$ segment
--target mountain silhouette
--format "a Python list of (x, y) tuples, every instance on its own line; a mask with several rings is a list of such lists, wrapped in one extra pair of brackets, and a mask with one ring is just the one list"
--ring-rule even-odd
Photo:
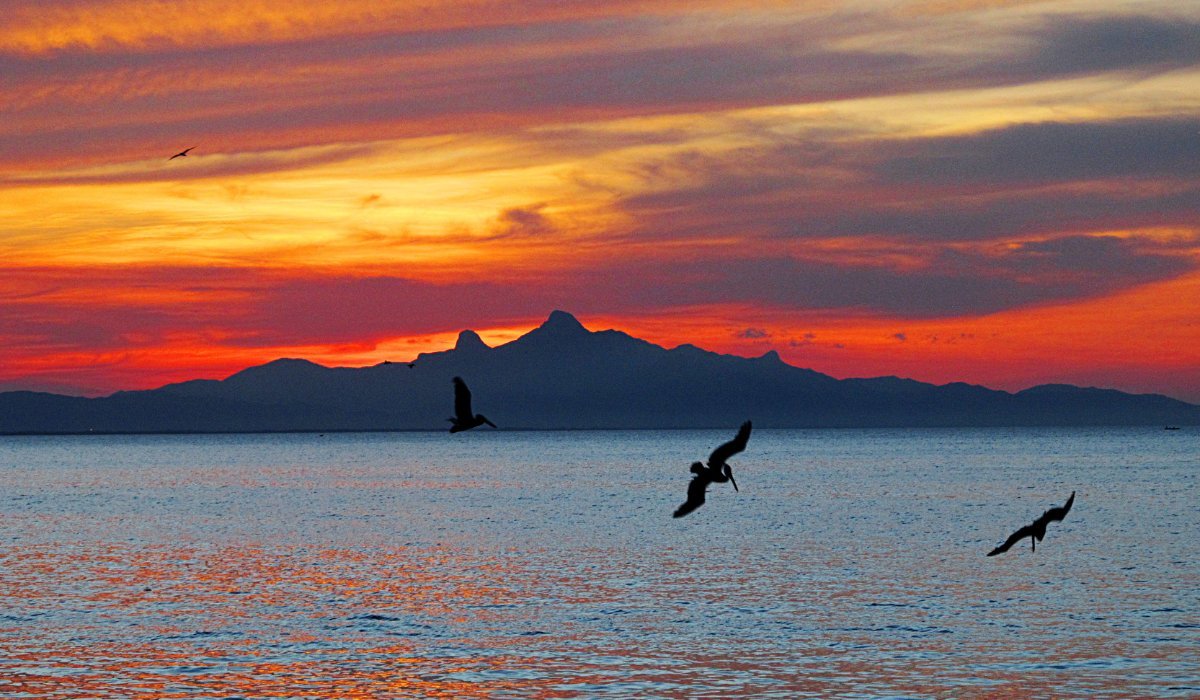
[(1200, 407), (1167, 397), (1061, 385), (1043, 385), (1013, 394), (964, 383), (936, 385), (894, 377), (842, 380), (784, 363), (774, 350), (754, 359), (718, 354), (687, 344), (670, 350), (615, 330), (589, 331), (571, 314), (555, 310), (541, 326), (506, 344), (489, 348), (474, 331), (462, 331), (453, 349), (419, 355), (413, 368), (399, 361), (358, 368), (326, 367), (301, 359), (281, 359), (237, 372), (223, 380), (193, 380), (144, 391), (123, 391), (104, 398), (84, 398), (34, 392), (0, 392), (0, 433), (316, 431), (418, 429), (441, 429), (453, 406), (447, 389), (453, 376), (463, 376), (477, 396), (487, 397), (489, 419), (507, 428), (726, 428), (752, 417), (757, 427), (868, 427), (1200, 424)]

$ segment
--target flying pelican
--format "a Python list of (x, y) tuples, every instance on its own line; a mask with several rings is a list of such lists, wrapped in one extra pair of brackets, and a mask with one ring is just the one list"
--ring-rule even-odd
[(168, 160), (180, 157), (186, 157), (189, 151), (195, 148), (194, 146), (186, 149), (168, 158)]
[(1074, 490), (1063, 506), (1048, 509), (1036, 520), (1032, 524), (1022, 527), (1008, 537), (1006, 541), (989, 552), (988, 557), (1003, 553), (1024, 537), (1031, 537), (1032, 551), (1036, 552), (1036, 543), (1044, 538), (1048, 523), (1055, 521), (1062, 521), (1072, 507), (1075, 494)]
[(452, 423), (449, 433), (454, 433), (477, 427), (485, 423), (494, 428), (497, 427), (482, 414), (473, 414), (471, 404), (471, 393), (462, 378), (457, 376), (452, 379), (455, 391), (455, 410), (456, 416), (446, 419)]
[(738, 488), (731, 469), (726, 460), (746, 448), (752, 427), (751, 421), (746, 421), (741, 426), (736, 436), (731, 440), (719, 446), (710, 454), (706, 466), (700, 462), (694, 462), (689, 469), (694, 475), (687, 488), (687, 500), (677, 508), (674, 514), (675, 518), (684, 517), (705, 503), (705, 491), (710, 483), (731, 482), (737, 492)]

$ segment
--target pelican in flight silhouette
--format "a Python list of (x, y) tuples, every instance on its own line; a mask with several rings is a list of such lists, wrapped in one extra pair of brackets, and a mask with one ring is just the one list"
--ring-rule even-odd
[(186, 157), (189, 151), (195, 148), (194, 146), (186, 149), (168, 158), (169, 161), (175, 158), (182, 157)]
[(446, 419), (452, 423), (449, 432), (454, 433), (477, 427), (483, 424), (496, 428), (494, 424), (481, 414), (473, 414), (471, 404), (471, 393), (462, 378), (457, 376), (452, 379), (455, 392), (455, 417)]
[(1036, 552), (1036, 543), (1045, 537), (1047, 525), (1051, 522), (1062, 521), (1071, 509), (1075, 495), (1074, 490), (1063, 506), (1048, 509), (1036, 520), (1032, 524), (1022, 527), (1008, 537), (1006, 541), (989, 552), (987, 556), (992, 556), (1006, 552), (1016, 543), (1025, 537), (1031, 537), (1032, 551)]
[(710, 454), (706, 466), (700, 462), (694, 462), (689, 469), (694, 475), (687, 488), (687, 500), (676, 509), (673, 517), (677, 518), (684, 517), (705, 503), (705, 494), (709, 484), (730, 481), (737, 492), (738, 488), (730, 466), (726, 460), (745, 449), (751, 432), (752, 425), (750, 421), (746, 421), (740, 427), (739, 431), (733, 439), (719, 446)]

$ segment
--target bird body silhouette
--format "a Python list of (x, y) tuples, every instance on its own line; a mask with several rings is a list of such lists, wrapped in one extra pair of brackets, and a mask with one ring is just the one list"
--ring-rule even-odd
[(1044, 538), (1048, 524), (1052, 522), (1062, 521), (1072, 507), (1075, 494), (1074, 490), (1063, 506), (1048, 509), (1036, 520), (1032, 524), (1022, 527), (1008, 537), (1006, 541), (989, 552), (987, 556), (993, 556), (1005, 552), (1024, 537), (1031, 537), (1032, 551), (1036, 552), (1036, 543)]
[(497, 428), (494, 424), (481, 414), (473, 414), (471, 404), (471, 393), (462, 378), (457, 376), (452, 379), (455, 392), (455, 416), (447, 419), (452, 423), (449, 432), (454, 433), (474, 428), (484, 424)]
[(712, 483), (722, 483), (729, 481), (738, 490), (728, 459), (746, 448), (751, 431), (752, 425), (749, 420), (741, 425), (736, 436), (731, 440), (717, 447), (710, 455), (706, 465), (695, 461), (689, 469), (694, 475), (687, 488), (687, 500), (675, 510), (673, 517), (677, 518), (684, 517), (704, 504), (707, 487)]
[(194, 149), (194, 146), (186, 149), (168, 158), (169, 161), (175, 158), (182, 157), (186, 157), (189, 151)]

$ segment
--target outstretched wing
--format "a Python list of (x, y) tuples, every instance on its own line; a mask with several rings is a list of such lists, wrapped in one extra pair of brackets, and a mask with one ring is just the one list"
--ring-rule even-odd
[(751, 431), (752, 426), (750, 421), (746, 421), (741, 426), (736, 436), (731, 440), (717, 447), (711, 454), (708, 460), (709, 466), (724, 464), (726, 460), (736, 454), (741, 452), (746, 448)]
[(705, 492), (711, 480), (703, 475), (695, 475), (688, 486), (687, 493), (687, 500), (677, 508), (673, 515), (676, 518), (684, 517), (705, 503)]
[(1019, 529), (1011, 535), (1008, 538), (1004, 543), (996, 547), (986, 555), (989, 557), (1006, 552), (1015, 544), (1023, 538), (1033, 536), (1035, 529), (1033, 525), (1028, 525)]
[(452, 380), (455, 392), (455, 413), (458, 420), (462, 422), (470, 422), (473, 418), (473, 414), (471, 404), (471, 395), (470, 391), (461, 377), (456, 376)]
[(1055, 521), (1062, 521), (1072, 507), (1075, 495), (1074, 490), (1063, 506), (1049, 509), (1039, 518), (1039, 521), (1047, 523)]

